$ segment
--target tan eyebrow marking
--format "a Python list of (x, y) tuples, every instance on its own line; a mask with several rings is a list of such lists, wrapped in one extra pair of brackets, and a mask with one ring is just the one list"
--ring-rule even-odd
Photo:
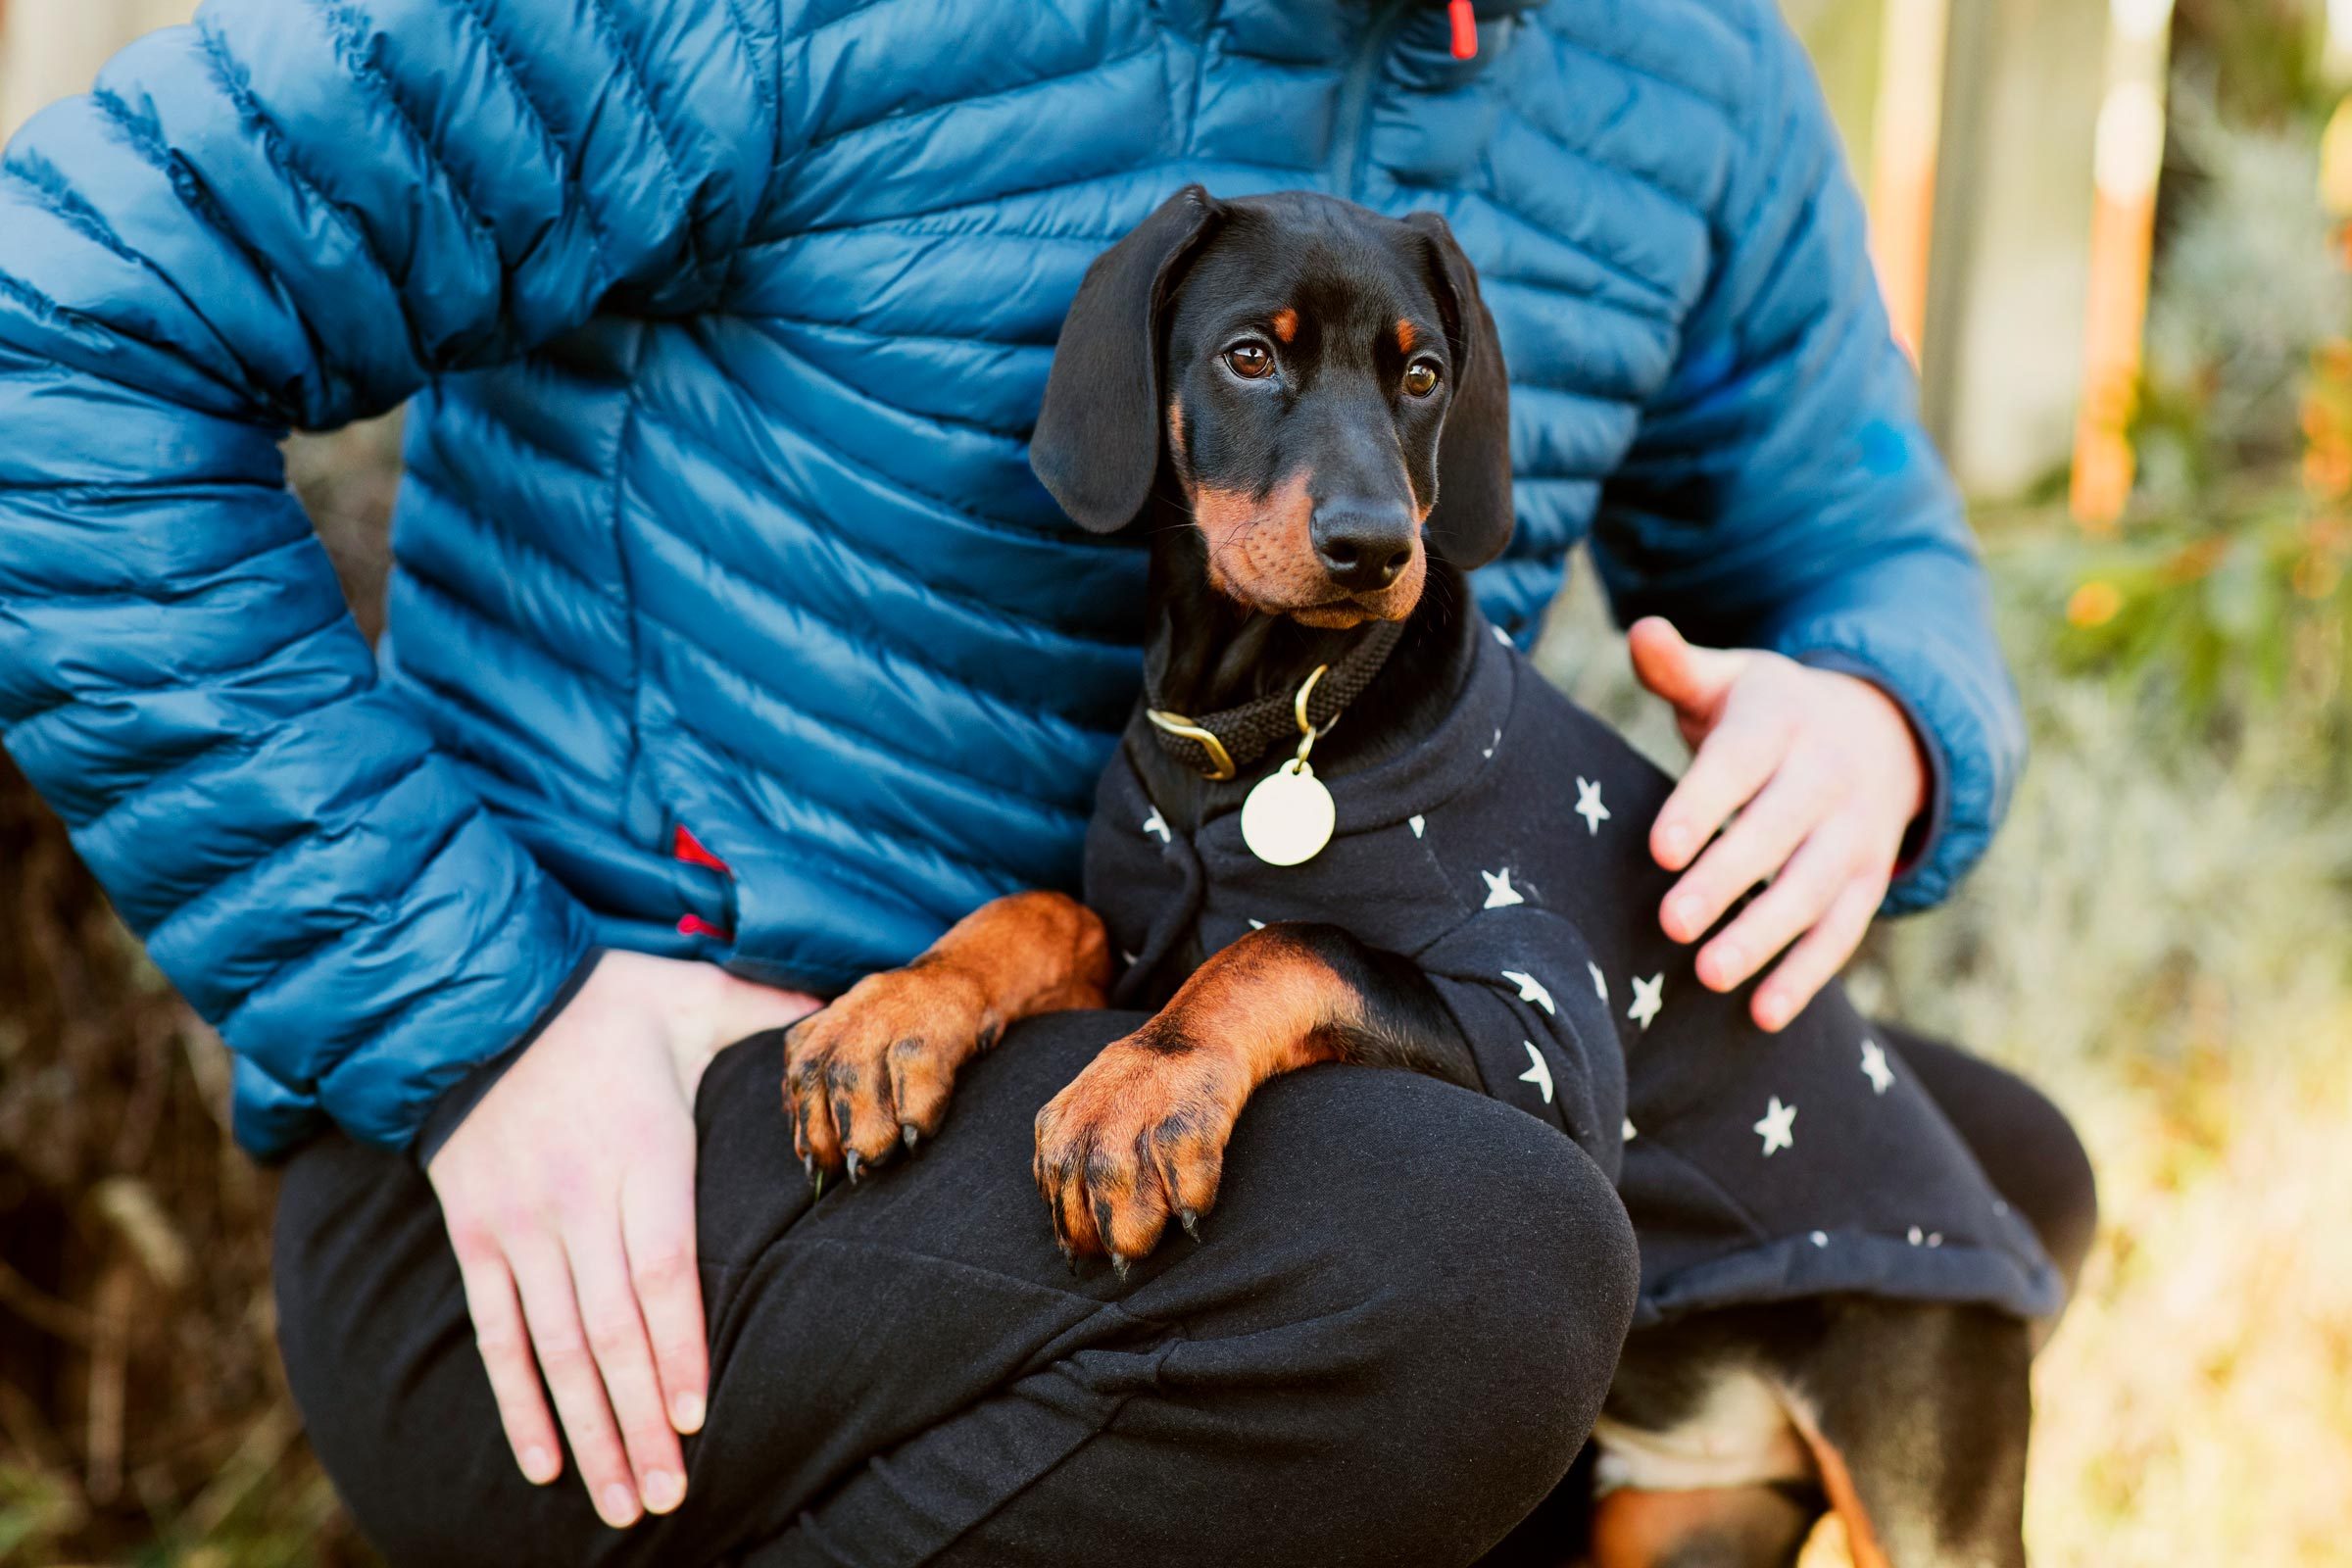
[(1270, 319), (1273, 330), (1278, 339), (1285, 344), (1292, 342), (1297, 334), (1298, 319), (1297, 310), (1285, 308), (1275, 312)]
[(1408, 355), (1412, 352), (1418, 336), (1416, 329), (1410, 319), (1400, 318), (1396, 322), (1396, 335), (1400, 352)]

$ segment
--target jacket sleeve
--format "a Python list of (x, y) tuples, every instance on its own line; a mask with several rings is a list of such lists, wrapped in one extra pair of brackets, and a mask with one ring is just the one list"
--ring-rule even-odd
[(510, 838), (377, 673), (315, 533), (283, 482), (280, 437), (392, 409), (435, 375), (516, 358), (604, 309), (681, 313), (707, 304), (775, 168), (774, 49), (727, 0), (213, 0), (193, 25), (153, 34), (114, 60), (92, 92), (38, 115), (0, 158), (0, 719), (7, 745), (159, 964), (238, 1054), (243, 1142), (280, 1149), (321, 1109), (358, 1139), (405, 1147), (441, 1091), (523, 1034), (588, 950), (586, 915)]
[(1992, 631), (1985, 580), (1958, 495), (1919, 420), (1914, 376), (1889, 328), (1866, 250), (1865, 219), (1808, 60), (1773, 6), (1741, 0), (1759, 35), (1745, 135), (1711, 219), (1718, 262), (1705, 293), (1687, 321), (1675, 371), (1645, 414), (1625, 467), (1605, 489), (1595, 525), (1594, 558), (1620, 619), (1666, 613), (1696, 641), (1769, 649), (1874, 680), (1906, 709), (1930, 753), (1936, 786), (1924, 841), (1886, 902), (1896, 911), (1936, 904), (1982, 854), (2004, 813), (2025, 747), (2015, 694)]

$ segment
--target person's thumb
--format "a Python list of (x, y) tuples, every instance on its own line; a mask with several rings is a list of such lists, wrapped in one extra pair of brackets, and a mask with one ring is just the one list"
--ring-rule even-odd
[(1645, 688), (1674, 707), (1685, 721), (1703, 720), (1712, 714), (1744, 666), (1745, 656), (1737, 652), (1706, 648), (1691, 644), (1663, 616), (1647, 616), (1635, 623), (1628, 633), (1629, 648), (1636, 676)]

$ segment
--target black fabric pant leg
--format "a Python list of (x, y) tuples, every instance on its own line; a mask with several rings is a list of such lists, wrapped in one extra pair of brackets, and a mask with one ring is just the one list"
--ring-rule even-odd
[(1968, 1145), (1996, 1190), (2031, 1224), (2066, 1282), (2070, 1297), (2095, 1235), (2098, 1212), (2095, 1176), (2086, 1151), (2065, 1113), (2038, 1090), (2015, 1073), (1961, 1049), (1881, 1021), (1876, 1026)]
[(1268, 1084), (1241, 1119), (1202, 1244), (1176, 1237), (1122, 1283), (1103, 1265), (1067, 1274), (1029, 1178), (1034, 1112), (1134, 1017), (1076, 1013), (1024, 1025), (966, 1071), (945, 1130), (914, 1158), (812, 1203), (777, 1111), (781, 1041), (765, 1035), (721, 1054), (701, 1090), (701, 1242), (714, 1361), (709, 1421), (687, 1447), (691, 1494), (679, 1513), (619, 1534), (601, 1527), (572, 1474), (547, 1490), (524, 1484), (504, 1447), (432, 1195), (411, 1163), (332, 1140), (304, 1152), (286, 1171), (277, 1231), (280, 1336), (290, 1379), (321, 1457), (365, 1529), (397, 1564), (698, 1564), (1469, 1563), (1545, 1494), (1575, 1456), (1614, 1369), (1639, 1272), (1628, 1223), (1608, 1182), (1571, 1143), (1518, 1110), (1423, 1077), (1326, 1067)]

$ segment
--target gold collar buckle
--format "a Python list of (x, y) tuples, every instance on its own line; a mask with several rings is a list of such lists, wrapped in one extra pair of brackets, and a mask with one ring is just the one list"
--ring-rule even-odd
[(1213, 732), (1195, 723), (1187, 716), (1162, 710), (1147, 709), (1146, 717), (1163, 732), (1198, 743), (1208, 757), (1213, 769), (1204, 776), (1211, 782), (1229, 781), (1238, 775), (1238, 770), (1229, 752)]

